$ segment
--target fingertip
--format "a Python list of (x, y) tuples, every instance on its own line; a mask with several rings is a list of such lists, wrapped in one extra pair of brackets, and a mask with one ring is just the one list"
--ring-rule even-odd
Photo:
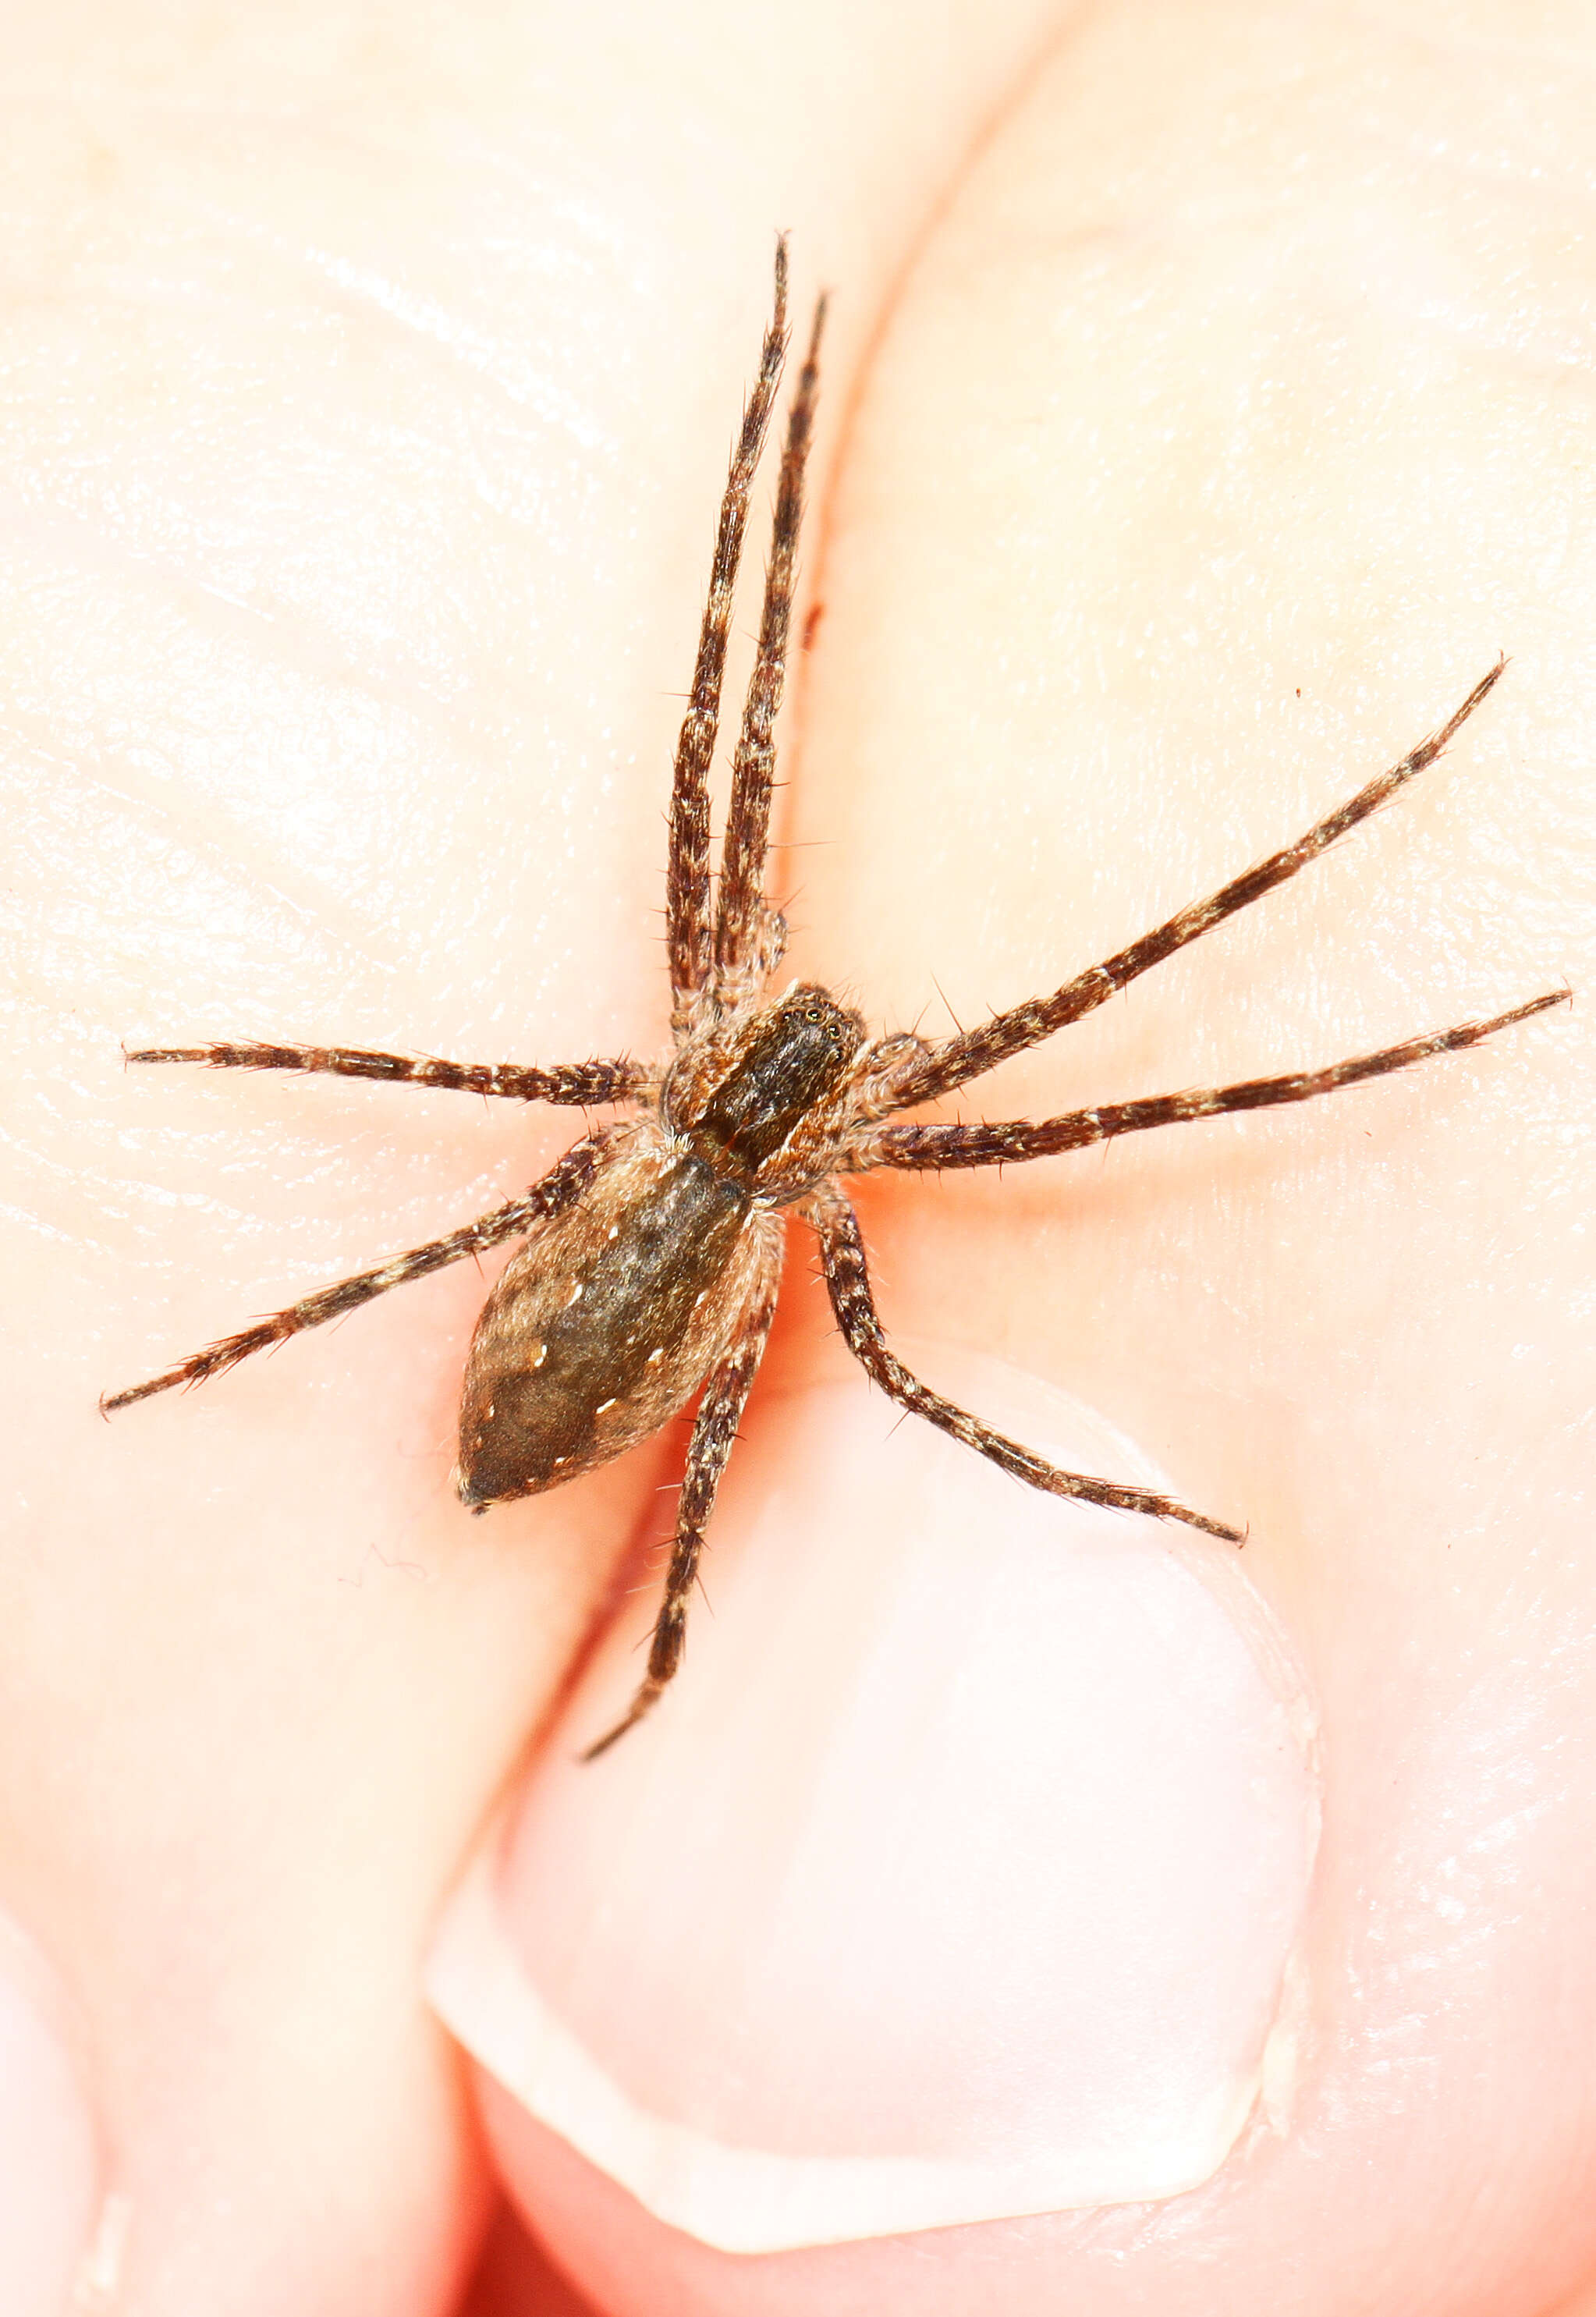
[[(638, 1633), (630, 1618), (599, 1651), (548, 1752), (450, 1907), (432, 1964), (433, 2004), (498, 2084), (489, 2116), (535, 2118), (671, 2229), (728, 2254), (767, 2253), (1179, 2193), (1221, 2165), (1263, 2089), (1288, 1961), (1302, 1916), (1318, 1827), (1315, 1719), (1288, 1646), (1231, 1553), (1128, 1516), (1039, 1496), (850, 1381), (767, 1405), (727, 1490), (708, 1579), (714, 1615), (696, 1615), (684, 1672), (642, 1728), (585, 1769), (567, 1755), (628, 1686)], [(1089, 1411), (997, 1363), (941, 1352), (935, 1379), (1060, 1463), (1163, 1485), (1165, 1478)], [(514, 2128), (514, 2166), (533, 2202), (546, 2132)]]

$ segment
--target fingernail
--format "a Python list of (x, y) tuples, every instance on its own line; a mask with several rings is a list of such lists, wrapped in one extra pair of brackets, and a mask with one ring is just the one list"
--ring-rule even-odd
[(24, 1932), (9, 1918), (0, 1917), (0, 2306), (12, 2317), (67, 2317), (88, 2252), (98, 2200), (100, 2165), (95, 2128), (83, 2091), (73, 2046), (76, 2041), (66, 1998), (49, 1967)]
[[(752, 2253), (1179, 2193), (1213, 2175), (1264, 2090), (1290, 2079), (1284, 1993), (1319, 1829), (1314, 1715), (1288, 1647), (1232, 1548), (1026, 1489), (921, 1422), (904, 1421), (860, 1382), (765, 1399), (724, 1489), (682, 1676), (650, 1719), (589, 1767), (573, 1757), (625, 1708), (655, 1599), (640, 1593), (594, 1659), (539, 1767), (469, 1871), (441, 1925), (428, 1984), (445, 2024), (513, 2097), (667, 2223), (723, 2250)], [(996, 1361), (944, 1347), (914, 1347), (927, 1381), (1065, 1467), (1170, 1489), (1170, 1480), (1092, 1411)]]

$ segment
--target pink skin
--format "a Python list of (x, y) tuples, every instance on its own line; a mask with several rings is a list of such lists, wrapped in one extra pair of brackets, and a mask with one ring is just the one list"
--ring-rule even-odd
[[(5, 701), (8, 1076), (9, 1523), (0, 1891), (82, 2010), (110, 2180), (132, 2201), (122, 2304), (139, 2317), (424, 2317), (459, 2307), (494, 2197), (504, 2190), (605, 2311), (1326, 2316), (1586, 2317), (1596, 2308), (1588, 1876), (1596, 1568), (1587, 1519), (1590, 1037), (1577, 1009), (1395, 1087), (989, 1178), (875, 1183), (862, 1201), (891, 1325), (1003, 1356), (1111, 1413), (1199, 1504), (1251, 1520), (1248, 1571), (1294, 1639), (1324, 1717), (1326, 1831), (1306, 1931), (1313, 2025), (1290, 2129), (1174, 2203), (738, 2261), (667, 2232), (498, 2094), (475, 2089), (416, 1992), (427, 1936), (477, 1829), (539, 1728), (629, 1548), (654, 1535), (671, 1439), (569, 1490), (473, 1525), (448, 1490), (454, 1391), (480, 1284), (465, 1266), (206, 1390), (99, 1424), (94, 1399), (291, 1293), (489, 1207), (557, 1154), (572, 1122), (390, 1089), (117, 1069), (117, 1041), (273, 1033), (535, 1060), (657, 1038), (663, 786), (734, 405), (762, 320), (771, 228), (790, 227), (798, 282), (838, 293), (808, 567), (824, 601), (785, 805), (801, 971), (836, 980), (886, 1023), (1008, 1001), (1076, 967), (1298, 828), (1441, 717), (1502, 649), (1509, 677), (1423, 788), (1309, 877), (967, 1102), (1001, 1116), (1321, 1060), (1595, 975), (1590, 910), (1592, 558), (1576, 494), (1589, 463), (1587, 19), (1483, 4), (1442, 38), (1430, 12), (964, 8), (916, 46), (898, 9), (791, 10), (786, 57), (736, 11), (426, 16), (133, 7), (40, 19), (10, 43)], [(801, 1257), (768, 1375), (786, 1393), (838, 1372)], [(550, 2309), (506, 2223), (468, 2304), (472, 2317)]]

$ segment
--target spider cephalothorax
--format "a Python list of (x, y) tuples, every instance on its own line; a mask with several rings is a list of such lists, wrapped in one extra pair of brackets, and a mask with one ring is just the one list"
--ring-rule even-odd
[(1038, 1489), (1167, 1519), (1238, 1543), (1238, 1530), (1154, 1491), (1059, 1470), (930, 1391), (888, 1349), (872, 1301), (861, 1235), (843, 1180), (872, 1168), (965, 1168), (1021, 1161), (1175, 1123), (1312, 1098), (1474, 1043), (1565, 998), (1552, 991), (1502, 1013), (1313, 1070), (1068, 1113), (1048, 1120), (966, 1124), (900, 1121), (902, 1113), (955, 1089), (1091, 1011), (1146, 971), (1296, 873), (1431, 762), (1501, 675), (1498, 662), (1441, 729), (1298, 839), (1054, 992), (940, 1042), (898, 1033), (870, 1040), (859, 1015), (812, 984), (771, 995), (787, 929), (763, 892), (774, 756), (825, 306), (819, 307), (786, 433), (758, 645), (735, 757), (726, 835), (712, 890), (709, 793), (732, 604), (748, 504), (786, 353), (787, 262), (778, 245), (775, 307), (725, 488), (691, 702), (675, 756), (666, 892), (673, 1052), (654, 1069), (624, 1058), (566, 1066), (462, 1065), (357, 1050), (235, 1043), (140, 1051), (129, 1060), (326, 1072), (573, 1105), (621, 1105), (631, 1114), (584, 1138), (530, 1191), (448, 1236), (325, 1289), (103, 1402), (107, 1410), (218, 1373), (248, 1355), (433, 1270), (513, 1239), (523, 1239), (479, 1315), (464, 1382), (456, 1487), (472, 1511), (556, 1486), (637, 1445), (698, 1396), (666, 1585), (645, 1678), (626, 1717), (589, 1752), (599, 1753), (646, 1713), (677, 1669), (703, 1534), (776, 1308), (787, 1209), (815, 1230), (834, 1316), (851, 1351), (892, 1398)]

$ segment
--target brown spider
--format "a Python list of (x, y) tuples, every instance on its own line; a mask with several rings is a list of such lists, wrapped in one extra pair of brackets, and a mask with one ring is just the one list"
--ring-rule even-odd
[(1505, 1012), (1317, 1069), (1004, 1123), (888, 1123), (896, 1114), (951, 1091), (1092, 1010), (1138, 975), (1294, 875), (1430, 764), (1500, 678), (1500, 660), (1443, 727), (1298, 839), (1058, 989), (941, 1041), (901, 1033), (870, 1039), (860, 1016), (813, 984), (765, 994), (783, 954), (787, 926), (762, 893), (774, 764), (772, 729), (780, 701), (825, 307), (818, 305), (783, 448), (757, 651), (744, 711), (713, 908), (709, 792), (732, 604), (750, 497), (787, 351), (785, 243), (776, 255), (774, 309), (725, 488), (691, 695), (675, 756), (665, 895), (674, 1051), (652, 1066), (624, 1058), (543, 1068), (409, 1060), (393, 1053), (244, 1042), (135, 1052), (129, 1060), (325, 1072), (571, 1105), (629, 1105), (633, 1115), (585, 1136), (530, 1191), (454, 1232), (317, 1293), (101, 1403), (110, 1412), (176, 1385), (190, 1386), (401, 1284), (513, 1238), (524, 1240), (490, 1294), (475, 1330), (463, 1390), (456, 1487), (472, 1512), (550, 1488), (594, 1468), (652, 1435), (701, 1391), (676, 1514), (674, 1545), (645, 1678), (625, 1718), (588, 1752), (600, 1754), (647, 1712), (678, 1668), (703, 1534), (775, 1311), (788, 1208), (814, 1228), (836, 1321), (851, 1352), (890, 1397), (1039, 1490), (1170, 1519), (1236, 1543), (1242, 1533), (1155, 1491), (1058, 1470), (924, 1387), (888, 1349), (871, 1298), (860, 1229), (840, 1178), (872, 1168), (975, 1167), (1030, 1159), (1195, 1118), (1309, 1099), (1476, 1042), (1565, 998), (1556, 990)]

